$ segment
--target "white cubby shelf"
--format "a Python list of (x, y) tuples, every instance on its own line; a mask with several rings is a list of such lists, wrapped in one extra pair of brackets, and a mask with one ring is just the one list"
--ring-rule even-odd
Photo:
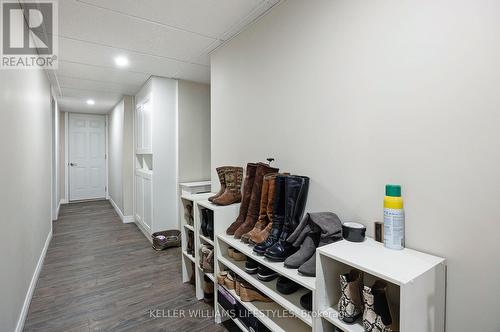
[[(196, 202), (200, 200), (205, 200), (213, 194), (210, 193), (205, 193), (201, 194), (184, 194), (180, 196), (179, 213), (179, 219), (181, 224), (182, 244), (182, 278), (183, 282), (190, 282), (192, 276), (194, 273), (195, 287), (202, 289), (202, 284), (198, 284), (200, 279), (198, 276), (200, 273), (196, 267), (193, 271), (192, 264), (198, 265), (199, 255), (197, 236), (197, 229), (196, 225), (197, 221), (197, 215)], [(194, 256), (187, 254), (188, 233), (193, 232), (194, 246)], [(187, 205), (192, 206), (193, 219), (191, 223), (185, 218), (185, 210)], [(197, 294), (197, 298), (200, 298), (200, 292), (198, 289)], [(204, 296), (201, 290), (201, 298)]]
[[(237, 218), (239, 211), (240, 203), (223, 206), (217, 205), (209, 202), (207, 198), (215, 194), (209, 193), (204, 199), (196, 201), (194, 209), (195, 223), (194, 222), (196, 244), (197, 266), (200, 267), (201, 255), (201, 248), (203, 244), (209, 244), (213, 246), (215, 251), (214, 256), (214, 273), (206, 274), (215, 283), (216, 281), (214, 277), (218, 272), (218, 268), (217, 259), (215, 254), (217, 251), (217, 242), (212, 240), (208, 237), (203, 236), (201, 229), (201, 210), (204, 209), (212, 210), (214, 219), (214, 234), (218, 234), (225, 233), (226, 228)], [(196, 277), (196, 292), (198, 300), (203, 298), (203, 277), (205, 274), (201, 268), (198, 267)], [(214, 290), (214, 304), (216, 315), (216, 322), (221, 323), (220, 312), (218, 311), (217, 300), (217, 292)]]
[(337, 304), (340, 297), (340, 285), (339, 276), (348, 272), (352, 269), (358, 269), (364, 273), (364, 285), (371, 286), (376, 279), (384, 280), (387, 284), (387, 295), (397, 317), (392, 318), (399, 322), (401, 332), (440, 332), (444, 330), (446, 262), (444, 258), (434, 256), (410, 249), (396, 250), (385, 248), (383, 244), (368, 238), (363, 242), (359, 243), (343, 240), (317, 249), (316, 288), (323, 290), (317, 293), (315, 299), (315, 306), (318, 313), (315, 317), (315, 331), (333, 331), (333, 325), (345, 332), (364, 332), (361, 319), (352, 324), (348, 324), (338, 319)]

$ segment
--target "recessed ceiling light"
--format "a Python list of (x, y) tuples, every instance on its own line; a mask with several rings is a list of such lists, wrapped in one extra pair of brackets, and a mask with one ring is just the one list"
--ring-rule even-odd
[(115, 60), (115, 64), (120, 67), (124, 67), (128, 65), (129, 63), (129, 59), (123, 56), (119, 56), (114, 59)]
[(95, 101), (93, 99), (89, 99), (85, 102), (89, 105), (94, 105), (95, 103)]

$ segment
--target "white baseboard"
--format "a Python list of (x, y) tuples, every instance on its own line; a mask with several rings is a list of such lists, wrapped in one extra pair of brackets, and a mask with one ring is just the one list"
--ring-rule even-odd
[(151, 243), (153, 242), (151, 236), (151, 235), (139, 222), (134, 220), (134, 221), (136, 225), (139, 229), (144, 235)]
[(123, 223), (134, 223), (135, 221), (134, 216), (130, 215), (131, 216), (124, 216), (122, 220)]
[(119, 216), (123, 223), (131, 223), (135, 221), (133, 216), (124, 216), (122, 212), (115, 202), (113, 200), (110, 196), (108, 199), (113, 207)]
[(57, 207), (56, 213), (55, 220), (58, 220), (60, 209), (61, 205), (66, 204), (68, 203), (66, 199), (60, 199), (60, 200)]
[(52, 238), (52, 227), (46, 240), (38, 261), (28, 289), (18, 321), (15, 332), (22, 332), (25, 322), (31, 301), (44, 261), (48, 247)]
[(122, 212), (115, 202), (113, 200), (110, 196), (108, 199), (111, 204), (114, 208), (117, 213), (122, 221), (124, 217)]

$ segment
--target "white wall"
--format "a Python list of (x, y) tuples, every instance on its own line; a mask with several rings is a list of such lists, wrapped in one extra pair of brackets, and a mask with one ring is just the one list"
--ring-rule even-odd
[(123, 100), (124, 102), (123, 138), (123, 154), (122, 152), (123, 162), (122, 166), (123, 184), (122, 188), (123, 190), (123, 212), (125, 216), (133, 216), (134, 202), (133, 203), (134, 193), (134, 119), (135, 104), (133, 96), (125, 96)]
[(118, 207), (122, 215), (127, 216), (132, 215), (133, 211), (133, 97), (127, 96), (119, 102), (109, 114), (108, 137), (109, 141), (108, 146), (108, 186), (109, 196)]
[(114, 201), (121, 211), (123, 210), (123, 181), (122, 183), (123, 175), (122, 169), (123, 153), (123, 134), (124, 112), (124, 102), (122, 99), (108, 115), (109, 123), (108, 128), (108, 141), (109, 139), (108, 148), (109, 159), (108, 164), (108, 190), (110, 198)]
[(152, 139), (153, 151), (153, 219), (152, 232), (178, 228), (178, 166), (178, 127), (177, 92), (178, 84), (177, 80), (158, 77), (151, 77), (151, 88), (153, 108)]
[(178, 101), (179, 123), (179, 182), (199, 181), (210, 179), (210, 86), (206, 84), (202, 84), (183, 80), (178, 80)]
[(44, 72), (36, 70), (0, 70), (0, 153), (1, 157), (0, 188), (0, 227), (0, 283), (1, 287), (0, 306), (0, 331), (14, 331), (19, 320), (24, 322), (21, 312), (33, 277), (44, 246), (51, 233), (51, 180), (52, 136), (50, 94), (50, 87)]
[(382, 220), (382, 201), (385, 183), (402, 183), (407, 215), (407, 246), (448, 258), (447, 315), (447, 332), (469, 331), (500, 332), (496, 301), (500, 291), (498, 280), (500, 274), (498, 233), (500, 185), (499, 163), (500, 83), (500, 1), (451, 1), (381, 0), (367, 1), (316, 0), (284, 2), (264, 18), (214, 53), (212, 59), (212, 181), (216, 184), (215, 166), (226, 164), (243, 164), (273, 156), (282, 170), (310, 176), (312, 180), (307, 209), (311, 211), (331, 210), (338, 213), (343, 220), (357, 220), (368, 224), (372, 232), (372, 221)]

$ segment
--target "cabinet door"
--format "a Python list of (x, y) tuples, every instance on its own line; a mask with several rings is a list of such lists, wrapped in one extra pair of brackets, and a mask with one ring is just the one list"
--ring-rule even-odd
[(142, 112), (143, 124), (142, 122), (143, 128), (143, 144), (142, 148), (149, 151), (152, 149), (152, 106), (151, 99), (146, 99), (142, 105)]
[(152, 207), (153, 209), (152, 202), (152, 183), (151, 178), (145, 177), (143, 179), (143, 192), (144, 200), (143, 205), (144, 203), (143, 218), (143, 223), (146, 228), (150, 231), (151, 231), (152, 225)]
[(135, 218), (138, 222), (143, 223), (144, 200), (143, 193), (143, 179), (141, 175), (136, 173), (135, 178), (135, 188), (136, 192), (135, 201)]
[(135, 133), (136, 133), (135, 141), (136, 139), (136, 150), (141, 150), (143, 147), (143, 121), (144, 123), (143, 114), (143, 110), (142, 105), (137, 105), (135, 116), (136, 129)]

